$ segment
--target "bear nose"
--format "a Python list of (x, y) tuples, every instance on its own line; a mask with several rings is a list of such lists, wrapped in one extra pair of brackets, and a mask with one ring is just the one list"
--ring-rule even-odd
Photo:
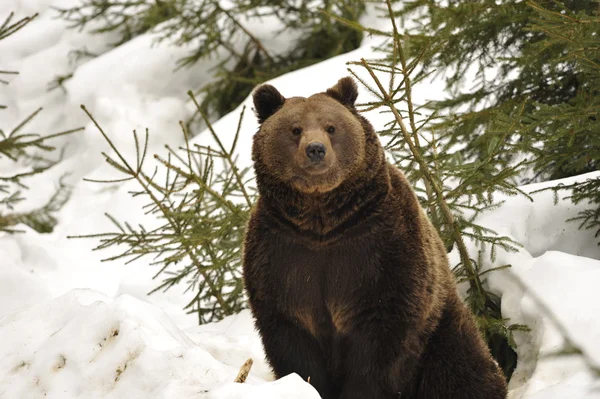
[(325, 156), (326, 152), (326, 148), (325, 145), (319, 142), (313, 142), (309, 144), (308, 144), (306, 148), (306, 153), (309, 158), (314, 162), (318, 162), (322, 161)]

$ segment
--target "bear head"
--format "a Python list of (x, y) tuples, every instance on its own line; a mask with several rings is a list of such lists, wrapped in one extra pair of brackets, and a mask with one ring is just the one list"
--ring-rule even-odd
[(317, 193), (325, 193), (333, 190), (350, 177), (368, 167), (369, 157), (380, 153), (380, 144), (369, 122), (357, 113), (354, 104), (358, 95), (357, 86), (352, 78), (346, 77), (339, 80), (337, 84), (322, 93), (315, 94), (307, 98), (301, 97), (284, 98), (276, 88), (268, 84), (258, 87), (253, 94), (254, 108), (260, 124), (259, 130), (254, 137), (252, 154), (259, 183), (267, 180), (273, 184), (284, 184), (306, 194)]

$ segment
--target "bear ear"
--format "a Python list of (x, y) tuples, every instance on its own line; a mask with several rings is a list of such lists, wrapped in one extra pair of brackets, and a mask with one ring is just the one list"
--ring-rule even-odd
[(259, 123), (261, 124), (283, 106), (285, 99), (276, 88), (269, 84), (265, 84), (256, 89), (253, 95), (253, 99), (255, 110)]
[(327, 94), (337, 100), (344, 105), (348, 107), (353, 108), (356, 100), (358, 96), (358, 91), (357, 86), (355, 82), (351, 77), (347, 76), (347, 77), (342, 78), (331, 88), (327, 89), (326, 94)]

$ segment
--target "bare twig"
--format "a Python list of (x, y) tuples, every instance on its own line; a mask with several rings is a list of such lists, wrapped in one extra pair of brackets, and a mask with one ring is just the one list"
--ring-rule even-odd
[[(400, 35), (396, 23), (390, 0), (387, 0), (387, 5), (390, 21), (391, 19), (393, 30), (393, 65), (396, 66), (398, 56), (402, 67), (403, 82), (405, 87), (406, 100), (408, 107), (409, 120), (416, 147), (420, 147), (419, 136), (418, 129), (415, 122), (415, 116), (414, 107), (412, 99), (412, 85), (410, 75), (410, 71), (407, 65), (406, 58), (403, 47), (400, 42)], [(430, 214), (433, 219), (437, 219), (433, 199), (433, 193), (431, 185), (428, 179), (423, 179), (426, 191)], [(391, 71), (395, 71), (393, 67)]]
[(253, 360), (250, 358), (246, 360), (246, 361), (241, 367), (239, 371), (237, 376), (234, 381), (236, 383), (244, 383), (246, 380), (248, 376), (253, 364)]

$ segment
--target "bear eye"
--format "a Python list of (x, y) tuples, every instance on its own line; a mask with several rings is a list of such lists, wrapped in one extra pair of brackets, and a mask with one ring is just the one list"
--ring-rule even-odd
[(297, 127), (292, 129), (292, 133), (295, 135), (300, 135), (302, 133), (302, 129)]
[(329, 134), (333, 134), (335, 131), (335, 127), (331, 126), (329, 126), (326, 130)]

